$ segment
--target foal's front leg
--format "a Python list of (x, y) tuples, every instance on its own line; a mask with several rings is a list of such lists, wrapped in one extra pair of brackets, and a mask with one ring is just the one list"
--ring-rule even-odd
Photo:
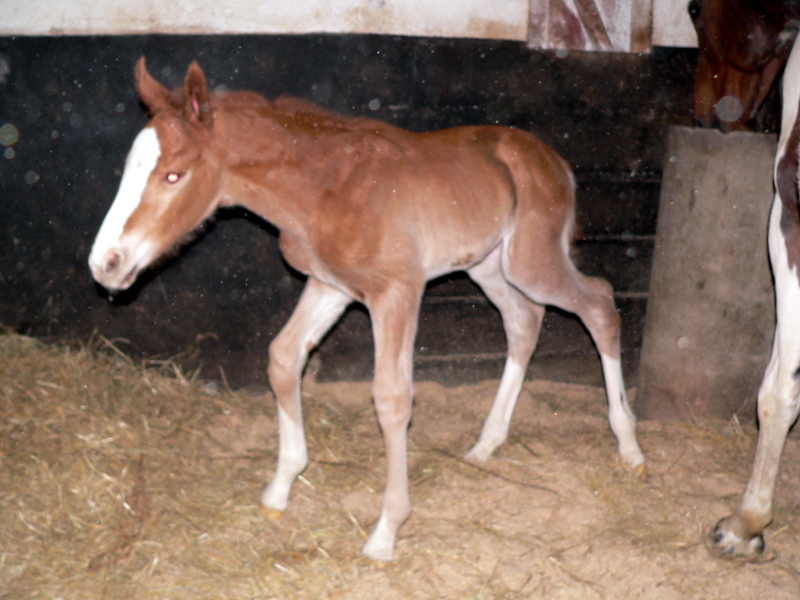
[(372, 319), (376, 353), (373, 392), (376, 410), (384, 438), (387, 468), (386, 483), (380, 518), (373, 532), (363, 549), (365, 555), (378, 560), (392, 560), (396, 536), (400, 527), (410, 514), (407, 467), (407, 432), (411, 416), (413, 393), (412, 375), (413, 351), (422, 288), (403, 288), (399, 286), (369, 304)]
[(282, 511), (286, 508), (291, 487), (295, 479), (304, 469), (308, 462), (302, 415), (300, 385), (308, 354), (336, 321), (352, 300), (348, 295), (313, 278), (309, 278), (299, 302), (288, 322), (270, 345), (269, 380), (277, 401), (279, 432), (279, 452), (276, 472), (271, 482), (262, 493), (261, 502), (265, 508), (276, 511)]

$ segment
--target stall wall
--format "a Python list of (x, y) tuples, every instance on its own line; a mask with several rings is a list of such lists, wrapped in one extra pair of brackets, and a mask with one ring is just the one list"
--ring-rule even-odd
[(447, 37), (488, 38), (525, 40), (527, 32), (528, 0), (396, 0), (236, 0), (232, 2), (220, 2), (216, 0), (183, 0), (167, 3), (160, 0), (139, 0), (135, 2), (115, 0), (27, 0), (23, 3), (4, 0), (0, 5), (0, 35), (87, 35), (165, 33), (201, 33), (212, 34), (235, 33), (371, 33)]
[(0, 4), (0, 35), (106, 35), (166, 33), (245, 34), (314, 33), (366, 33), (422, 36), (525, 40), (533, 48), (637, 52), (648, 51), (653, 45), (672, 46), (696, 46), (697, 42), (686, 8), (688, 0), (438, 0), (272, 0), (237, 0), (223, 3), (213, 0), (184, 0), (167, 4), (158, 0), (140, 0), (134, 3), (120, 0), (29, 0), (22, 2), (3, 0)]
[[(514, 41), (313, 34), (286, 36), (71, 36), (0, 38), (0, 57), (5, 63), (0, 90), (0, 325), (52, 340), (110, 340), (137, 359), (164, 359), (177, 356), (190, 372), (199, 367), (202, 377), (220, 377), (222, 369), (232, 385), (265, 384), (268, 344), (292, 311), (304, 281), (284, 264), (278, 252), (274, 231), (252, 216), (233, 211), (221, 214), (204, 235), (172, 261), (151, 272), (134, 291), (111, 304), (93, 282), (86, 263), (91, 242), (115, 193), (129, 145), (146, 121), (133, 86), (133, 65), (144, 54), (152, 73), (170, 86), (179, 85), (191, 60), (199, 60), (213, 89), (253, 89), (271, 98), (289, 92), (347, 115), (373, 117), (416, 131), (472, 124), (500, 124), (532, 131), (562, 154), (575, 171), (578, 183), (578, 218), (582, 233), (576, 251), (582, 270), (611, 280), (624, 323), (623, 343), (628, 373), (635, 371), (646, 302), (665, 135), (670, 124), (689, 124), (694, 52), (661, 50), (645, 55), (538, 51)], [(498, 314), (466, 277), (457, 276), (432, 283), (424, 300), (416, 348), (417, 377), (455, 383), (500, 376), (506, 343)], [(601, 377), (597, 354), (580, 322), (567, 314), (549, 311), (530, 375), (598, 383)], [(354, 307), (325, 341), (313, 360), (320, 377), (367, 379), (371, 373), (373, 351), (369, 319), (363, 309)], [(593, 381), (581, 379), (590, 370)]]

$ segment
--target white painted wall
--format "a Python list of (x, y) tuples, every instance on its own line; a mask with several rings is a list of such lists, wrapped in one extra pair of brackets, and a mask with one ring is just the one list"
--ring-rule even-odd
[[(0, 36), (21, 35), (112, 35), (161, 33), (256, 34), (295, 34), (321, 32), (332, 33), (368, 33), (444, 37), (486, 38), (524, 41), (528, 39), (529, 15), (540, 13), (551, 0), (0, 0)], [(686, 10), (687, 0), (621, 0), (620, 5), (652, 2), (652, 45), (679, 46), (697, 46), (696, 37)]]
[(365, 33), (526, 40), (529, 0), (169, 0), (0, 0), (0, 35), (85, 35), (171, 33), (243, 33)]
[(689, 0), (653, 0), (653, 20), (652, 41), (653, 45), (679, 47), (697, 47), (698, 43), (695, 31), (689, 17), (687, 8)]

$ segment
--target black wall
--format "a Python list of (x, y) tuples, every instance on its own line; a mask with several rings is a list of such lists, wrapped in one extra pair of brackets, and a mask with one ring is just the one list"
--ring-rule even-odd
[[(0, 125), (13, 124), (20, 139), (0, 152), (0, 325), (49, 339), (87, 341), (94, 330), (113, 340), (135, 358), (167, 358), (179, 354), (188, 370), (199, 366), (203, 376), (216, 377), (221, 366), (233, 385), (264, 385), (267, 345), (290, 314), (303, 282), (281, 262), (273, 232), (253, 218), (235, 211), (221, 214), (208, 233), (112, 305), (94, 285), (85, 264), (92, 240), (117, 189), (124, 158), (136, 133), (146, 122), (133, 88), (132, 68), (137, 56), (146, 55), (151, 72), (168, 85), (179, 85), (191, 59), (200, 61), (213, 87), (254, 89), (271, 98), (285, 92), (304, 97), (349, 115), (370, 115), (416, 131), (484, 122), (511, 125), (535, 132), (573, 164), (579, 184), (579, 262), (584, 272), (608, 278), (615, 287), (624, 325), (623, 349), (631, 382), (640, 347), (666, 132), (670, 124), (689, 124), (695, 52), (659, 49), (648, 55), (540, 52), (512, 42), (349, 35), (300, 36), (177, 36), (0, 38), (0, 60), (10, 68), (0, 71)], [(505, 344), (499, 317), (464, 276), (432, 283), (423, 306), (417, 348), (417, 378), (454, 383), (499, 376)], [(574, 381), (600, 381), (599, 363), (584, 328), (573, 317), (550, 311), (530, 374)], [(313, 362), (322, 379), (369, 378), (372, 364), (372, 345), (366, 312), (354, 307), (322, 345)]]

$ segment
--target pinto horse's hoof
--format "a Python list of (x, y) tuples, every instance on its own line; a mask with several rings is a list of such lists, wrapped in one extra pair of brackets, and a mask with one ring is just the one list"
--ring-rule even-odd
[(774, 556), (764, 556), (765, 542), (762, 533), (749, 537), (737, 533), (731, 525), (731, 517), (720, 520), (708, 536), (711, 543), (710, 548), (713, 554), (721, 558), (757, 562), (774, 559)]

